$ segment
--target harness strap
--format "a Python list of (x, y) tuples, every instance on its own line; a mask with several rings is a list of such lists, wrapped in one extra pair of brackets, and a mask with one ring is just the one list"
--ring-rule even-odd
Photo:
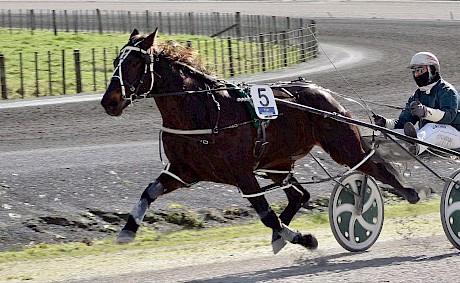
[(260, 173), (268, 173), (283, 174), (287, 174), (294, 173), (294, 172), (290, 170), (288, 171), (277, 170), (265, 169), (256, 169), (254, 172), (255, 174)]
[(161, 131), (168, 133), (174, 134), (189, 135), (198, 135), (213, 134), (213, 129), (204, 129), (190, 130), (186, 130), (174, 129), (162, 126), (161, 129)]
[(183, 181), (180, 177), (169, 171), (170, 165), (170, 163), (168, 163), (165, 169), (160, 172), (160, 174), (166, 174), (178, 181), (182, 183), (184, 186), (189, 187), (193, 185), (193, 183), (187, 183)]
[(352, 168), (351, 168), (346, 172), (343, 174), (346, 175), (354, 171), (358, 168), (364, 163), (373, 155), (375, 154), (375, 149), (373, 148), (365, 157), (364, 159)]
[(255, 158), (255, 162), (253, 167), (254, 171), (258, 166), (260, 162), (260, 159), (264, 153), (265, 149), (265, 148), (268, 143), (266, 140), (266, 129), (268, 126), (269, 122), (264, 120), (260, 122), (260, 126), (257, 129), (257, 139), (254, 144), (253, 153), (253, 157)]
[(239, 189), (240, 195), (244, 198), (251, 198), (261, 196), (266, 194), (270, 192), (273, 192), (278, 190), (285, 189), (292, 187), (293, 187), (293, 184), (286, 184), (288, 185), (274, 187), (272, 188), (267, 189), (262, 191), (262, 192), (251, 194), (243, 194)]

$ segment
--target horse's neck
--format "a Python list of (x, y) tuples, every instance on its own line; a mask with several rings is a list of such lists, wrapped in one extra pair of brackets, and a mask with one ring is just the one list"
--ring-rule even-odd
[(163, 120), (163, 126), (178, 129), (191, 129), (202, 128), (205, 126), (210, 126), (210, 118), (212, 115), (210, 107), (211, 100), (205, 92), (201, 92), (193, 93), (193, 91), (197, 91), (215, 88), (215, 83), (209, 80), (197, 79), (189, 73), (184, 76), (174, 75), (173, 76), (161, 75), (165, 80), (159, 84), (165, 86), (171, 86), (162, 89), (161, 93), (171, 93), (172, 95), (159, 98), (156, 98), (156, 103), (161, 113)]

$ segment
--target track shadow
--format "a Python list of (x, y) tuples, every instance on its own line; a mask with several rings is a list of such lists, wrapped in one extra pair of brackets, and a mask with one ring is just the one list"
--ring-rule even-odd
[[(395, 264), (402, 264), (406, 262), (420, 262), (422, 261), (433, 262), (460, 255), (458, 251), (447, 254), (429, 257), (411, 256), (398, 256), (379, 258), (375, 258), (371, 260), (360, 260), (349, 262), (346, 258), (356, 255), (358, 253), (351, 253), (347, 252), (334, 255), (311, 259), (297, 260), (293, 266), (271, 269), (262, 270), (254, 272), (243, 272), (211, 279), (185, 281), (189, 283), (235, 283), (240, 282), (249, 283), (262, 282), (266, 280), (281, 279), (285, 279), (293, 276), (297, 276), (313, 274), (325, 272), (332, 272), (336, 273), (345, 272), (351, 270), (357, 270), (365, 268), (374, 267), (389, 266)], [(345, 259), (341, 262), (330, 262), (337, 259)], [(252, 264), (257, 264), (257, 261)]]

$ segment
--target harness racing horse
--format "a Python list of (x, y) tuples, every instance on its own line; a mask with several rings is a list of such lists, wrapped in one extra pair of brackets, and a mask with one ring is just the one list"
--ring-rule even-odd
[[(275, 253), (283, 247), (287, 241), (311, 249), (317, 248), (317, 240), (311, 234), (303, 235), (288, 226), (300, 207), (309, 200), (310, 195), (292, 176), (294, 162), (308, 154), (315, 145), (324, 149), (335, 162), (352, 167), (360, 163), (370, 148), (362, 142), (358, 127), (284, 105), (278, 104), (279, 116), (267, 124), (253, 117), (246, 101), (241, 98), (241, 88), (229, 87), (224, 82), (207, 73), (201, 63), (195, 59), (190, 49), (169, 43), (156, 43), (157, 30), (148, 35), (140, 35), (137, 30), (133, 31), (129, 39), (114, 62), (114, 72), (109, 85), (102, 99), (101, 103), (108, 115), (119, 116), (126, 107), (139, 97), (150, 96), (154, 98), (163, 119), (162, 140), (169, 163), (157, 178), (146, 187), (117, 238), (118, 243), (125, 243), (133, 240), (151, 203), (160, 196), (182, 187), (188, 187), (200, 181), (216, 182), (236, 186), (252, 205), (265, 225), (273, 230), (272, 243)], [(316, 85), (299, 81), (271, 87), (275, 97), (349, 117), (352, 117), (331, 95), (327, 90)], [(403, 186), (396, 171), (378, 156), (374, 155), (359, 166), (358, 170), (393, 187), (395, 193), (414, 204), (420, 200), (415, 190)], [(284, 188), (289, 203), (279, 216), (271, 209), (255, 176), (255, 170), (264, 170), (268, 178), (278, 185), (290, 184)]]

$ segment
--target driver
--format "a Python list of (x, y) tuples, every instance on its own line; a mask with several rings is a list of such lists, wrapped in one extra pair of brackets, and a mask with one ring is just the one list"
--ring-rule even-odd
[[(438, 60), (434, 54), (427, 52), (419, 52), (414, 55), (410, 62), (410, 67), (414, 79), (418, 87), (413, 95), (409, 97), (405, 108), (400, 114), (398, 119), (388, 119), (379, 115), (374, 115), (374, 121), (376, 125), (392, 129), (403, 131), (405, 135), (446, 148), (453, 149), (460, 148), (460, 97), (455, 88), (449, 83), (441, 78), (440, 73), (440, 65)], [(418, 144), (409, 148), (412, 154), (421, 154), (428, 147)], [(413, 126), (418, 122), (419, 130)]]

